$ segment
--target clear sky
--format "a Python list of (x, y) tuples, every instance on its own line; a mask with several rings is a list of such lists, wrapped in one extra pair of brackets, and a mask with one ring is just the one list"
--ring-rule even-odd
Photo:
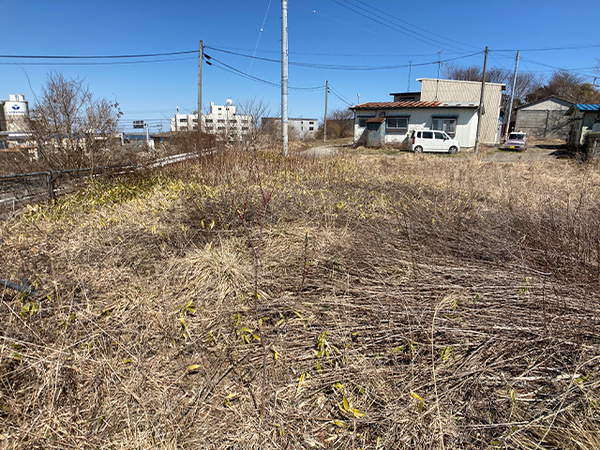
[[(203, 40), (212, 65), (203, 64), (203, 111), (211, 101), (223, 105), (229, 97), (237, 104), (267, 103), (269, 115), (280, 115), (281, 0), (0, 0), (3, 22), (0, 55), (0, 99), (8, 99), (9, 94), (23, 93), (32, 106), (49, 72), (58, 71), (72, 78), (84, 78), (94, 95), (117, 101), (123, 112), (122, 129), (130, 130), (132, 120), (147, 120), (152, 131), (165, 130), (178, 105), (181, 113), (197, 110), (199, 40)], [(483, 65), (485, 46), (490, 48), (488, 66), (514, 70), (516, 51), (521, 50), (519, 70), (547, 77), (558, 68), (566, 69), (600, 86), (600, 53), (599, 0), (506, 0), (501, 2), (484, 0), (427, 1), (405, 0), (288, 0), (289, 60), (289, 117), (323, 118), (326, 80), (330, 83), (328, 110), (345, 108), (360, 101), (391, 101), (390, 92), (420, 91), (419, 78), (436, 78), (448, 61), (461, 66)], [(154, 56), (131, 58), (79, 59), (12, 58), (7, 56), (116, 56), (149, 54)]]

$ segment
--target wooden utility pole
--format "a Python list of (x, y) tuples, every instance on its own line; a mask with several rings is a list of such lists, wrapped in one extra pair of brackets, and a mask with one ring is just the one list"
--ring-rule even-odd
[(476, 137), (474, 151), (475, 154), (478, 154), (482, 116), (484, 113), (484, 95), (486, 79), (487, 59), (489, 50), (486, 45), (485, 51), (484, 64), (483, 68), (482, 83), (480, 99), (478, 111), (478, 120), (476, 130)]
[(287, 0), (282, 0), (282, 45), (281, 49), (282, 55), (282, 78), (281, 87), (282, 99), (281, 103), (282, 133), (282, 153), (286, 158), (288, 155), (288, 44), (287, 9)]
[(516, 57), (515, 71), (514, 72), (513, 81), (511, 91), (511, 97), (508, 110), (508, 114), (505, 131), (505, 136), (504, 134), (505, 142), (508, 138), (511, 115), (514, 102), (516, 84), (518, 67), (520, 54), (520, 51), (518, 51)]
[(202, 123), (201, 119), (202, 111), (202, 72), (203, 50), (203, 40), (199, 40), (199, 70), (198, 93), (198, 103), (197, 110), (198, 130), (201, 131), (202, 129)]
[(324, 129), (323, 138), (323, 142), (326, 142), (327, 128), (327, 119), (328, 99), (328, 80), (326, 80), (325, 101), (325, 109), (324, 118), (323, 131)]

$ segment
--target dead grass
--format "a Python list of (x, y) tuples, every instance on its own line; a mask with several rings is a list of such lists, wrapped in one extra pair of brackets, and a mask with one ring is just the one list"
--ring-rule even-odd
[(296, 448), (384, 449), (393, 448), (597, 448), (600, 369), (598, 296), (600, 229), (600, 177), (597, 171), (565, 162), (547, 161), (508, 164), (404, 154), (394, 158), (352, 155), (335, 158), (310, 159), (264, 154), (228, 152), (169, 172), (159, 172), (142, 179), (107, 180), (52, 205), (36, 207), (25, 217), (0, 223), (1, 278), (17, 281), (27, 277), (36, 287), (37, 295), (28, 297), (9, 290), (0, 291), (0, 448), (205, 449)]

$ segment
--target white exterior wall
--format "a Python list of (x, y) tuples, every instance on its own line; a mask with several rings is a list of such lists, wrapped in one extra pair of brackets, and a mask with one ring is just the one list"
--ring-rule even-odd
[(534, 104), (521, 106), (518, 111), (522, 110), (533, 111), (541, 110), (542, 111), (566, 111), (571, 107), (572, 103), (564, 102), (560, 102), (555, 99), (547, 99)]
[[(422, 84), (421, 91), (421, 101), (429, 101), (452, 102), (461, 101), (479, 103), (481, 95), (481, 82), (468, 81), (428, 79), (420, 79)], [(504, 88), (504, 84), (492, 83), (486, 83), (483, 102), (485, 114), (482, 117), (480, 142), (488, 144), (494, 144), (499, 143), (498, 138), (498, 124), (502, 94)]]
[(296, 131), (301, 138), (310, 137), (314, 136), (318, 128), (318, 119), (310, 118), (289, 118), (288, 121), (288, 126)]
[[(210, 108), (210, 113), (201, 116), (202, 131), (214, 134), (233, 134), (239, 137), (251, 133), (253, 124), (253, 117), (249, 115), (237, 115), (235, 105), (216, 105), (211, 101)], [(197, 129), (198, 122), (198, 118), (197, 114), (176, 114), (174, 119), (171, 119), (170, 127), (172, 131), (191, 131)]]
[(3, 110), (0, 116), (0, 131), (19, 132), (29, 131), (29, 113), (28, 104), (23, 94), (14, 95), (10, 93), (9, 100), (1, 103)]
[(432, 129), (432, 123), (433, 117), (439, 117), (457, 115), (457, 125), (455, 139), (459, 141), (461, 148), (472, 147), (475, 145), (475, 138), (477, 123), (477, 116), (476, 109), (470, 108), (413, 108), (415, 109), (383, 110), (356, 110), (354, 125), (354, 142), (356, 143), (366, 138), (366, 127), (360, 127), (359, 122), (360, 118), (365, 116), (374, 117), (379, 117), (381, 112), (385, 112), (385, 116), (409, 116), (408, 127), (408, 131), (404, 133), (386, 130), (385, 142), (392, 144), (404, 142), (412, 129)]

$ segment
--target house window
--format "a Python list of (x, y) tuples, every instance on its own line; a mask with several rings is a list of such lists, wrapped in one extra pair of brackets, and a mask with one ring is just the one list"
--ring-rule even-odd
[(187, 118), (180, 118), (179, 121), (181, 123), (187, 123)]
[(457, 118), (438, 118), (432, 117), (432, 129), (436, 130), (445, 131), (450, 137), (454, 138), (456, 134), (456, 130)]
[(376, 116), (358, 116), (359, 124), (360, 127), (366, 127), (367, 123), (366, 123), (368, 119), (375, 117)]
[(408, 125), (409, 117), (386, 117), (386, 129), (392, 131), (408, 132)]

